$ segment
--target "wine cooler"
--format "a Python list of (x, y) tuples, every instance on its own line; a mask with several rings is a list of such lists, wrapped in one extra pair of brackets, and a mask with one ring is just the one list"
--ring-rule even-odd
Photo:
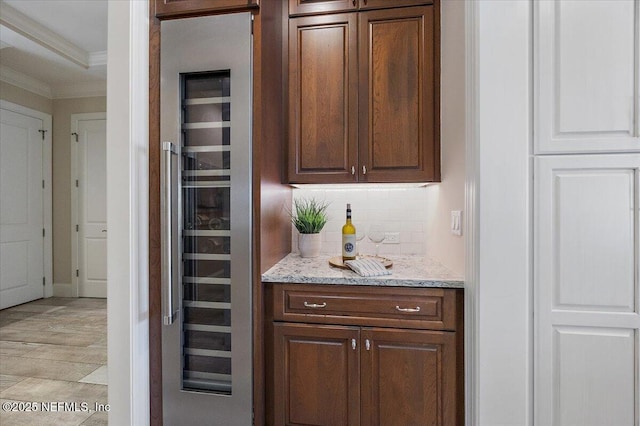
[(251, 62), (252, 42), (250, 13), (162, 21), (161, 34), (161, 101), (163, 248), (163, 416), (165, 425), (250, 425), (252, 421), (251, 236)]

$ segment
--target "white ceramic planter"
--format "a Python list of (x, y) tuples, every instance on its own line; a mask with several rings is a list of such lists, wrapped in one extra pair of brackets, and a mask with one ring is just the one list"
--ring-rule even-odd
[(318, 233), (314, 234), (298, 234), (298, 249), (301, 257), (306, 258), (318, 257), (320, 253), (321, 245), (321, 234)]

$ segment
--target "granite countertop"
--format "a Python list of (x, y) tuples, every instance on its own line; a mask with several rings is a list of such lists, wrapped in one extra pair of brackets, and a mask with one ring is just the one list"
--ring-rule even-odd
[(464, 280), (441, 264), (427, 257), (418, 255), (400, 255), (388, 256), (393, 262), (391, 269), (391, 275), (376, 277), (362, 277), (352, 271), (330, 266), (328, 261), (332, 256), (322, 255), (316, 258), (302, 258), (297, 254), (291, 253), (262, 275), (262, 282), (349, 285), (395, 286), (416, 287), (464, 288)]

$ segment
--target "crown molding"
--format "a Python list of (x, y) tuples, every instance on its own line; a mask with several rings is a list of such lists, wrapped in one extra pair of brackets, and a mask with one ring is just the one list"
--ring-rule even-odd
[(16, 32), (48, 49), (57, 54), (86, 69), (90, 68), (90, 54), (84, 50), (47, 28), (5, 3), (0, 1), (0, 23)]
[(89, 67), (106, 66), (107, 64), (107, 51), (101, 51), (99, 52), (93, 52), (89, 54)]
[(4, 82), (23, 89), (38, 95), (51, 99), (53, 98), (52, 89), (48, 84), (6, 66), (0, 64), (0, 81)]

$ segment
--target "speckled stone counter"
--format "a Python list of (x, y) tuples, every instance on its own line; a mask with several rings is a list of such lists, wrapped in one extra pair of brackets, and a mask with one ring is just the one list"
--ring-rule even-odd
[(352, 271), (329, 266), (328, 260), (332, 256), (322, 255), (316, 258), (302, 258), (297, 254), (291, 253), (262, 275), (262, 282), (268, 282), (314, 284), (389, 286), (419, 287), (464, 288), (464, 282), (462, 278), (456, 275), (439, 263), (423, 256), (415, 255), (406, 255), (388, 256), (393, 262), (390, 275), (378, 277), (362, 277)]

